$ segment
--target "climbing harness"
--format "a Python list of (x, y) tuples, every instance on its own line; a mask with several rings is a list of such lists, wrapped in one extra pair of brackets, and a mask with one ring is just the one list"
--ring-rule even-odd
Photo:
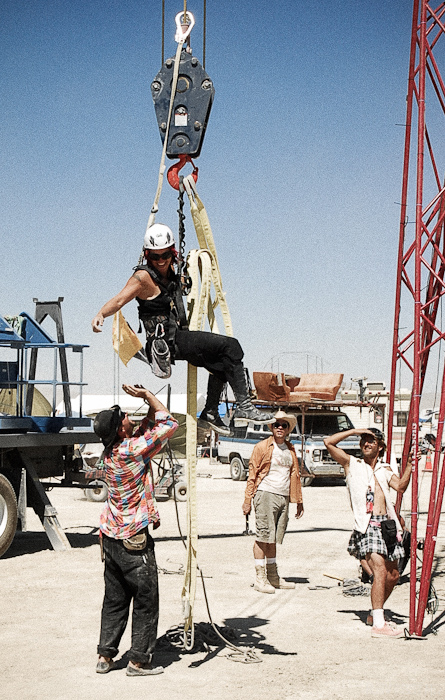
[(158, 323), (156, 327), (153, 340), (151, 346), (151, 360), (150, 365), (154, 375), (160, 378), (169, 378), (171, 375), (171, 362), (170, 349), (165, 339), (165, 331), (162, 323)]

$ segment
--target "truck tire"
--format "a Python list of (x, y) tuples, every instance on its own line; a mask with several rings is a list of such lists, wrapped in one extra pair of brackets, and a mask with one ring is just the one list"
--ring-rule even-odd
[(239, 457), (232, 457), (230, 464), (230, 475), (232, 480), (239, 481), (246, 481), (247, 477), (246, 471), (242, 459)]
[(174, 495), (177, 501), (186, 501), (187, 499), (187, 486), (186, 482), (182, 481), (180, 481), (175, 484), (174, 489), (175, 493)]
[(311, 476), (307, 476), (301, 477), (301, 483), (303, 487), (305, 487), (310, 486), (313, 482), (315, 477), (312, 474)]
[(93, 486), (96, 488), (89, 488), (85, 489), (85, 492), (87, 500), (93, 502), (106, 502), (108, 495), (108, 489), (107, 485), (102, 479), (96, 479), (89, 482), (89, 486)]
[(4, 475), (0, 474), (0, 557), (4, 554), (10, 546), (15, 534), (17, 526), (17, 501), (14, 489), (9, 481)]

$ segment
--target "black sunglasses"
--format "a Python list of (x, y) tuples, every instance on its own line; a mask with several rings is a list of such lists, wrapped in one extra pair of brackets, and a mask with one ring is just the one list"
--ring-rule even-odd
[(287, 429), (289, 428), (289, 424), (286, 422), (276, 422), (273, 424), (273, 428), (280, 428)]
[(172, 257), (172, 253), (171, 251), (167, 251), (161, 254), (153, 253), (149, 252), (148, 255), (149, 259), (153, 261), (166, 260), (170, 259)]

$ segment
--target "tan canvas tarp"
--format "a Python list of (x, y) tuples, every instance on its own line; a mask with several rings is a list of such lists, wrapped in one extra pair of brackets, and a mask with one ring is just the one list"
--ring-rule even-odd
[[(16, 389), (0, 389), (0, 412), (9, 415), (16, 415)], [(31, 415), (38, 416), (50, 416), (52, 412), (52, 408), (49, 402), (37, 388), (34, 388), (33, 397), (33, 401)]]

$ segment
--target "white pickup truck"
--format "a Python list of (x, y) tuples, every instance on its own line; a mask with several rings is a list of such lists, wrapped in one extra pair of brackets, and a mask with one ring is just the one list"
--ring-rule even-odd
[[(297, 425), (290, 435), (290, 440), (295, 446), (299, 458), (302, 483), (305, 487), (310, 485), (314, 479), (327, 478), (344, 479), (344, 470), (329, 454), (323, 442), (323, 438), (334, 433), (348, 430), (354, 427), (347, 415), (337, 407), (322, 407), (307, 408), (303, 411), (290, 406), (283, 409), (288, 412), (297, 414)], [(246, 480), (248, 473), (248, 464), (255, 443), (271, 435), (270, 426), (260, 426), (250, 423), (246, 426), (234, 428), (234, 437), (219, 436), (218, 443), (218, 460), (222, 463), (230, 464), (230, 475), (233, 480)], [(357, 436), (352, 436), (339, 443), (340, 447), (350, 454), (356, 456), (360, 456), (359, 440)], [(303, 453), (304, 459), (300, 459)]]

